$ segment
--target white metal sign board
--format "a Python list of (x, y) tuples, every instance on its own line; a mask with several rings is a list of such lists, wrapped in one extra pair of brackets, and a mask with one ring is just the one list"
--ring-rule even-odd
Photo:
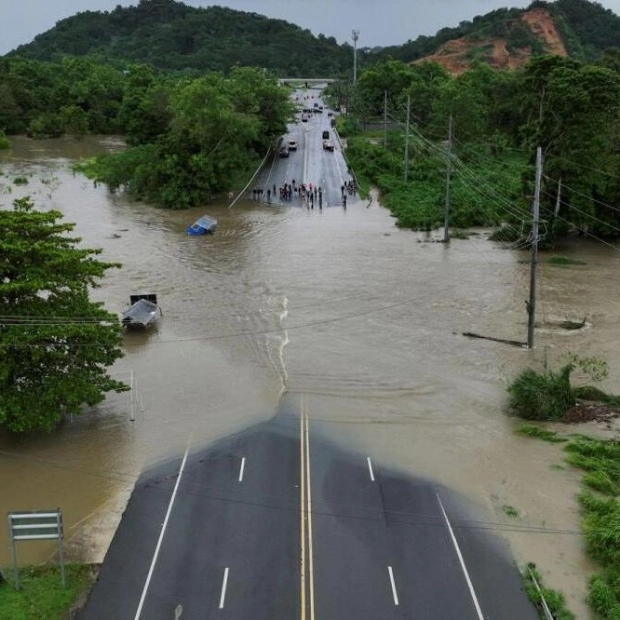
[(16, 547), (16, 541), (58, 539), (59, 553), (59, 559), (61, 567), (61, 577), (63, 586), (66, 586), (62, 545), (63, 531), (62, 512), (58, 510), (42, 510), (15, 512), (8, 512), (8, 527), (12, 545), (15, 588), (20, 589)]
[(33, 540), (56, 539), (63, 537), (62, 513), (59, 511), (27, 511), (25, 512), (12, 512), (8, 514), (9, 525), (11, 536), (13, 540)]

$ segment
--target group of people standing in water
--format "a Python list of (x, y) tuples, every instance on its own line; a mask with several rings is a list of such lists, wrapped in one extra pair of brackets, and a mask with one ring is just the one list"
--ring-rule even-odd
[[(320, 210), (323, 207), (324, 191), (321, 187), (311, 183), (306, 184), (304, 183), (298, 184), (297, 184), (294, 178), (290, 183), (285, 182), (278, 187), (274, 184), (266, 189), (262, 188), (253, 188), (252, 193), (252, 199), (270, 203), (279, 197), (280, 201), (290, 201), (294, 198), (305, 200), (308, 208), (313, 209), (316, 204)], [(347, 195), (353, 195), (356, 191), (356, 184), (354, 180), (350, 180), (341, 186), (341, 201), (343, 206), (346, 207), (347, 201)]]

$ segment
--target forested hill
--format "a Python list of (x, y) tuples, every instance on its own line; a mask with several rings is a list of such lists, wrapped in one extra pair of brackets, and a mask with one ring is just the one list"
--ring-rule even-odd
[(55, 60), (64, 55), (94, 55), (104, 61), (129, 61), (150, 64), (160, 69), (179, 70), (187, 69), (226, 71), (236, 65), (268, 68), (282, 76), (321, 77), (337, 75), (350, 69), (352, 62), (352, 48), (346, 45), (340, 46), (335, 39), (320, 35), (316, 37), (309, 31), (282, 20), (271, 19), (254, 13), (248, 13), (220, 7), (195, 8), (173, 0), (141, 0), (138, 6), (124, 7), (117, 6), (113, 11), (85, 11), (58, 22), (55, 27), (37, 37), (30, 43), (19, 47), (6, 56), (18, 55), (37, 60)]
[[(57, 60), (62, 56), (91, 56), (115, 64), (127, 62), (146, 63), (160, 69), (228, 72), (234, 65), (264, 67), (281, 76), (294, 77), (350, 77), (352, 69), (352, 49), (349, 44), (339, 45), (333, 37), (315, 36), (308, 30), (282, 20), (220, 7), (195, 8), (173, 0), (140, 0), (138, 6), (116, 8), (112, 11), (86, 11), (58, 22), (55, 27), (8, 54), (44, 61)], [(526, 9), (499, 9), (463, 22), (454, 28), (443, 28), (433, 36), (421, 36), (402, 45), (360, 50), (358, 57), (360, 67), (387, 59), (395, 59), (408, 62), (430, 59), (441, 63), (452, 73), (460, 73), (476, 62), (486, 62), (497, 68), (512, 68), (523, 65), (531, 55), (553, 54), (566, 55), (581, 61), (593, 61), (609, 48), (620, 47), (620, 17), (598, 3), (587, 0), (557, 0), (553, 2), (536, 0)]]

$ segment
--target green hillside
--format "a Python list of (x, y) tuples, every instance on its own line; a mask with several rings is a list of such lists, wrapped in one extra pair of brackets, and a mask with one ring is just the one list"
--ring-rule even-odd
[(306, 30), (282, 20), (270, 19), (254, 13), (246, 13), (220, 7), (194, 8), (173, 0), (141, 0), (138, 6), (125, 8), (118, 6), (111, 12), (91, 11), (82, 12), (58, 22), (55, 27), (37, 37), (30, 43), (19, 47), (6, 56), (19, 56), (43, 61), (56, 60), (65, 55), (93, 55), (103, 61), (145, 63), (167, 70), (206, 70), (227, 71), (234, 66), (253, 66), (267, 68), (282, 76), (320, 77), (337, 75), (351, 68), (351, 47), (338, 45), (334, 38), (316, 37)]
[[(315, 36), (309, 31), (282, 20), (220, 7), (195, 8), (173, 0), (141, 0), (137, 7), (118, 7), (112, 11), (85, 11), (58, 22), (55, 27), (39, 35), (30, 43), (13, 50), (7, 57), (19, 56), (42, 61), (58, 60), (64, 56), (88, 56), (120, 66), (124, 63), (146, 63), (163, 70), (190, 71), (213, 70), (227, 72), (234, 66), (251, 66), (265, 68), (280, 76), (295, 77), (351, 77), (352, 50), (349, 44), (339, 45), (333, 37)], [(420, 36), (401, 45), (359, 50), (359, 67), (388, 59), (411, 62), (433, 54), (449, 41), (465, 38), (475, 47), (477, 41), (484, 43), (495, 38), (505, 38), (509, 49), (528, 50), (527, 54), (540, 55), (548, 50), (529, 29), (515, 25), (526, 11), (535, 8), (544, 8), (550, 13), (569, 56), (579, 60), (589, 61), (600, 57), (605, 49), (620, 46), (620, 17), (596, 2), (585, 0), (560, 0), (549, 2), (536, 0), (526, 9), (502, 8), (460, 23), (457, 27), (440, 29), (434, 36)], [(486, 54), (478, 54), (483, 61)]]

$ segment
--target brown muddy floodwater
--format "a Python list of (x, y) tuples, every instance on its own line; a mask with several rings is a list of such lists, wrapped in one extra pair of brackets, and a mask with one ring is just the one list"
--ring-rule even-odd
[[(424, 235), (396, 229), (390, 214), (376, 203), (313, 211), (239, 203), (230, 211), (224, 204), (178, 213), (131, 202), (71, 172), (72, 161), (123, 146), (114, 139), (32, 141), (17, 138), (12, 151), (0, 155), (3, 209), (16, 197), (30, 194), (39, 209), (59, 208), (89, 247), (103, 248), (103, 259), (122, 262), (92, 295), (119, 314), (134, 292), (156, 292), (164, 314), (155, 332), (126, 336), (126, 355), (113, 370), (128, 380), (132, 373), (142, 407), (135, 404), (136, 422), (130, 422), (131, 402), (129, 394), (114, 395), (101, 406), (70, 422), (52, 436), (0, 440), (0, 494), (2, 511), (60, 507), (64, 513), (69, 556), (75, 560), (101, 561), (137, 474), (145, 465), (180, 453), (190, 437), (194, 448), (274, 415), (283, 391), (302, 397), (313, 424), (346, 447), (365, 452), (381, 463), (433, 479), (472, 499), (480, 513), (480, 522), (505, 534), (518, 562), (535, 561), (550, 586), (562, 589), (578, 618), (589, 617), (582, 600), (590, 565), (584, 555), (575, 496), (580, 474), (560, 467), (563, 456), (559, 447), (514, 435), (515, 422), (505, 415), (506, 383), (528, 364), (555, 363), (567, 350), (607, 359), (612, 373), (602, 388), (620, 392), (620, 329), (617, 278), (620, 253), (600, 243), (575, 239), (555, 253), (578, 257), (587, 264), (568, 268), (542, 264), (540, 272), (540, 320), (588, 318), (589, 328), (569, 333), (547, 328), (539, 331), (534, 352), (460, 335), (466, 331), (525, 341), (529, 270), (526, 253), (498, 247), (482, 233), (446, 245), (424, 242)], [(220, 220), (216, 235), (206, 238), (189, 238), (185, 227), (205, 211)], [(23, 542), (19, 548), (20, 562), (42, 562), (53, 554), (53, 545)], [(10, 555), (4, 528), (0, 528), (0, 565), (8, 569)], [(507, 517), (502, 508), (510, 505), (520, 513), (518, 520)], [(12, 184), (17, 175), (29, 177), (27, 187)]]

